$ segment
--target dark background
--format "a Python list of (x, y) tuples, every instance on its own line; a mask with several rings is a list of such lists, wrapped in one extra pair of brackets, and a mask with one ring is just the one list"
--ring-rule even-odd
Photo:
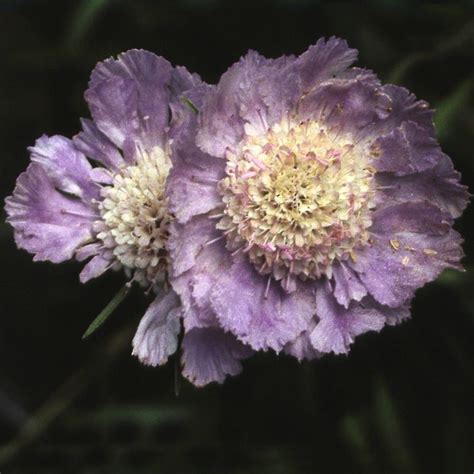
[[(120, 275), (108, 275), (83, 287), (78, 281), (79, 264), (33, 263), (30, 255), (15, 248), (10, 227), (0, 223), (1, 288), (0, 337), (0, 467), (1, 474), (108, 473), (232, 473), (471, 473), (474, 468), (474, 341), (473, 209), (468, 209), (456, 226), (465, 237), (466, 273), (445, 272), (438, 280), (419, 291), (413, 305), (413, 319), (400, 326), (359, 337), (348, 357), (327, 356), (318, 362), (300, 364), (285, 356), (263, 353), (246, 362), (241, 376), (199, 390), (177, 376), (174, 358), (166, 367), (154, 369), (142, 366), (131, 355), (130, 339), (149, 301), (135, 290), (103, 327), (87, 341), (80, 341), (83, 331), (123, 283)], [(250, 48), (272, 57), (287, 53), (301, 53), (321, 36), (340, 35), (361, 51), (358, 65), (375, 70), (383, 80), (404, 85), (437, 108), (436, 123), (442, 145), (473, 190), (474, 106), (472, 102), (473, 85), (474, 7), (472, 2), (429, 3), (382, 1), (371, 3), (332, 3), (301, 1), (188, 0), (172, 1), (119, 0), (59, 1), (0, 0), (0, 192), (2, 198), (12, 192), (16, 177), (28, 164), (27, 148), (41, 133), (71, 135), (78, 131), (80, 117), (89, 115), (82, 95), (95, 62), (133, 47), (151, 50), (198, 73), (208, 82), (216, 82), (222, 72)]]

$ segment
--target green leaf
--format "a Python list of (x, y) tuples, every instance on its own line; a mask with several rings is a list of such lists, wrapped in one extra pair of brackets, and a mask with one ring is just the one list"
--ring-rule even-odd
[(373, 472), (374, 461), (372, 456), (373, 454), (373, 450), (369, 441), (365, 420), (360, 415), (346, 415), (341, 422), (341, 427), (342, 435), (352, 450), (355, 456), (359, 461), (364, 470), (363, 472)]
[(106, 7), (110, 0), (83, 0), (79, 5), (75, 15), (65, 43), (67, 48), (71, 50), (76, 48), (81, 42), (96, 20), (102, 10)]
[(169, 405), (131, 404), (133, 405), (115, 405), (105, 406), (95, 411), (83, 413), (80, 416), (74, 417), (70, 420), (71, 425), (81, 426), (82, 425), (97, 425), (101, 424), (108, 425), (113, 425), (119, 423), (130, 423), (144, 427), (162, 426), (168, 423), (179, 422), (184, 422), (192, 415), (186, 407)]
[(437, 110), (434, 121), (435, 120), (438, 136), (442, 139), (450, 133), (458, 118), (467, 112), (462, 110), (467, 107), (472, 87), (472, 83), (471, 79), (467, 79), (462, 83), (447, 97), (437, 106)]
[(396, 408), (395, 404), (385, 384), (380, 380), (378, 380), (375, 387), (375, 420), (377, 424), (378, 434), (378, 438), (382, 440), (387, 453), (390, 457), (396, 472), (412, 473), (417, 472), (414, 460), (409, 449)]
[(106, 306), (99, 314), (89, 326), (81, 338), (84, 339), (88, 337), (98, 329), (108, 318), (112, 313), (120, 304), (124, 299), (128, 293), (129, 289), (125, 284)]
[(199, 113), (199, 110), (193, 102), (188, 98), (184, 96), (182, 96), (181, 99), (182, 102), (186, 105), (195, 113)]

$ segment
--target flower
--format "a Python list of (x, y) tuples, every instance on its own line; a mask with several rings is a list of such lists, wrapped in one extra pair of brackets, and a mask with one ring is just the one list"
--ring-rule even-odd
[[(133, 352), (144, 363), (152, 365), (162, 364), (177, 350), (181, 311), (180, 300), (168, 285), (169, 257), (166, 249), (169, 230), (173, 217), (168, 207), (166, 185), (171, 166), (171, 135), (182, 141), (187, 131), (184, 127), (177, 133), (173, 132), (171, 110), (190, 89), (205, 87), (197, 75), (192, 75), (183, 67), (173, 68), (168, 61), (144, 50), (132, 50), (120, 55), (117, 60), (110, 59), (98, 64), (92, 73), (85, 96), (93, 118), (82, 120), (82, 131), (71, 140), (62, 136), (40, 137), (31, 149), (31, 163), (26, 171), (19, 176), (13, 195), (5, 199), (8, 222), (13, 226), (16, 244), (34, 255), (34, 260), (58, 263), (71, 259), (82, 261), (91, 258), (79, 275), (83, 283), (109, 270), (123, 270), (130, 284), (135, 281), (146, 290), (157, 294), (141, 321), (133, 341)], [(200, 373), (209, 372), (209, 361), (198, 357), (202, 336), (207, 344), (216, 334), (210, 334), (184, 336), (183, 345), (184, 374), (193, 380), (201, 381)]]
[[(339, 38), (321, 39), (298, 57), (281, 57), (273, 61), (251, 51), (223, 75), (216, 88), (208, 91), (199, 104), (199, 124), (194, 144), (176, 147), (170, 179), (169, 205), (176, 219), (170, 225), (169, 247), (171, 262), (170, 282), (183, 301), (183, 323), (187, 330), (212, 327), (234, 337), (251, 350), (283, 351), (300, 359), (312, 359), (324, 353), (347, 353), (355, 337), (368, 331), (379, 331), (387, 324), (392, 326), (408, 318), (415, 290), (433, 279), (445, 268), (460, 268), (461, 238), (451, 227), (466, 205), (468, 195), (449, 159), (441, 150), (435, 138), (431, 109), (402, 87), (381, 84), (372, 71), (351, 67), (358, 54)], [(233, 351), (234, 339), (225, 344), (235, 363), (242, 355)], [(232, 359), (228, 358), (227, 373), (232, 375)]]

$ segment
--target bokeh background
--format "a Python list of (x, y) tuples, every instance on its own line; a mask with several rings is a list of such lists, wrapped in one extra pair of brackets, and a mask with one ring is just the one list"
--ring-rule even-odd
[[(138, 291), (133, 292), (102, 328), (86, 341), (80, 340), (84, 330), (122, 285), (121, 275), (108, 275), (83, 287), (78, 283), (79, 264), (33, 263), (28, 253), (15, 249), (11, 229), (0, 220), (0, 306), (0, 470), (2, 474), (107, 473), (119, 474), (162, 473), (288, 474), (303, 473), (471, 473), (474, 468), (474, 266), (473, 211), (469, 208), (456, 226), (465, 237), (466, 273), (445, 272), (438, 280), (419, 291), (413, 305), (413, 318), (400, 326), (358, 338), (349, 357), (328, 356), (319, 361), (300, 364), (287, 357), (263, 353), (246, 362), (241, 376), (199, 390), (180, 378), (174, 358), (165, 368), (149, 369), (130, 356), (133, 331), (149, 301)], [(17, 175), (28, 166), (27, 148), (41, 133), (71, 135), (78, 131), (80, 116), (89, 116), (82, 95), (95, 62), (133, 47), (149, 49), (202, 75), (207, 82), (216, 82), (222, 72), (250, 48), (272, 57), (303, 51), (320, 36), (340, 35), (361, 51), (358, 65), (375, 70), (385, 82), (402, 84), (435, 106), (439, 140), (463, 175), (463, 182), (474, 189), (474, 112), (473, 97), (474, 2), (445, 2), (429, 3), (388, 1), (349, 3), (308, 1), (206, 0), (134, 1), (106, 0), (0, 0), (1, 71), (0, 76), (0, 192), (2, 199), (11, 192)]]

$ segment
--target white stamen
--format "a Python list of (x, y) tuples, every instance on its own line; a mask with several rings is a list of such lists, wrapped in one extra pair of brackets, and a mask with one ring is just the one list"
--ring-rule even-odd
[(130, 286), (134, 280), (145, 287), (150, 288), (166, 279), (168, 264), (168, 258), (165, 248), (171, 217), (168, 212), (166, 199), (164, 195), (166, 179), (172, 166), (167, 153), (158, 146), (148, 153), (138, 144), (136, 144), (137, 159), (135, 165), (122, 167), (113, 178), (112, 185), (106, 186), (101, 191), (103, 200), (98, 203), (101, 220), (96, 221), (95, 225), (98, 230), (97, 238), (102, 241), (104, 247), (109, 249), (115, 258), (112, 265), (121, 265), (131, 277)]
[(351, 136), (344, 134), (342, 130), (331, 131), (315, 120), (300, 122), (287, 117), (264, 133), (252, 128), (232, 154), (227, 154), (226, 177), (220, 181), (219, 187), (226, 208), (217, 226), (226, 236), (231, 248), (238, 248), (234, 253), (240, 253), (243, 241), (244, 251), (259, 273), (272, 275), (289, 290), (293, 275), (298, 275), (302, 278), (318, 278), (323, 275), (331, 275), (333, 261), (346, 259), (355, 254), (353, 249), (368, 244), (368, 229), (371, 224), (371, 211), (375, 206), (373, 197), (376, 187), (373, 177), (375, 169), (371, 167), (371, 156), (358, 154)]

